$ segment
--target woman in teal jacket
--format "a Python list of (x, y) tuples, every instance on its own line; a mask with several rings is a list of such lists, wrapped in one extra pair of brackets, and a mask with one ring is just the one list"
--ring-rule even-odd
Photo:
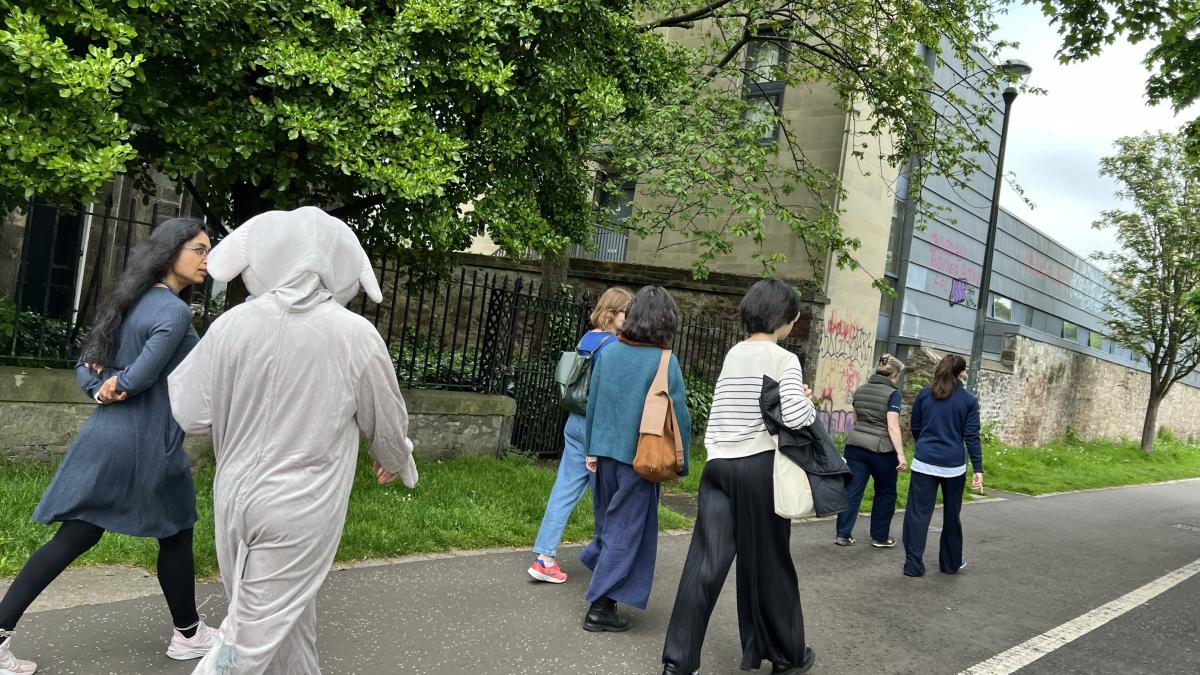
[[(677, 305), (664, 288), (647, 285), (638, 292), (628, 310), (619, 342), (610, 346), (595, 358), (588, 399), (587, 422), (588, 467), (597, 474), (593, 491), (595, 526), (593, 539), (581, 554), (581, 560), (593, 573), (586, 597), (591, 604), (582, 624), (585, 630), (619, 632), (628, 629), (628, 620), (615, 611), (618, 601), (645, 610), (650, 593), (656, 556), (658, 485), (644, 480), (633, 469), (644, 402), (661, 360), (662, 350), (669, 347), (679, 322)], [(668, 385), (685, 451), (683, 475), (687, 473), (687, 449), (690, 439), (690, 417), (686, 406), (683, 375), (674, 354), (669, 361)]]

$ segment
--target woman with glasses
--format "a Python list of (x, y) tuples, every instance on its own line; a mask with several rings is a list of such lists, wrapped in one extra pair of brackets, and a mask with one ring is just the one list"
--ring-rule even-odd
[(12, 632), (26, 609), (63, 570), (100, 540), (105, 531), (158, 539), (160, 548), (156, 571), (175, 627), (166, 654), (177, 661), (202, 657), (215, 643), (218, 634), (199, 619), (195, 599), (192, 529), (197, 519), (194, 484), (183, 445), (184, 433), (172, 416), (168, 395), (167, 377), (199, 341), (191, 323), (190, 286), (205, 282), (210, 241), (202, 221), (179, 217), (157, 225), (149, 239), (139, 244), (84, 342), (75, 374), (82, 389), (99, 404), (80, 430), (37, 507), (32, 519), (43, 524), (60, 523), (57, 533), (31, 556), (0, 602), (0, 675), (27, 675), (36, 671), (36, 663), (16, 658), (11, 652)]

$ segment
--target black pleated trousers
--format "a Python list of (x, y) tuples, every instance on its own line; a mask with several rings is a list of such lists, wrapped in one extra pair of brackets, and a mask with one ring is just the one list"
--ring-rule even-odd
[(737, 559), (737, 605), (743, 670), (758, 669), (764, 659), (778, 665), (801, 664), (805, 649), (804, 626), (796, 573), (789, 549), (791, 522), (774, 514), (772, 469), (774, 452), (765, 452), (743, 458), (710, 460), (705, 467), (699, 490), (699, 511), (665, 640), (662, 662), (674, 664), (681, 672), (690, 673), (698, 669), (707, 626), (733, 560)]

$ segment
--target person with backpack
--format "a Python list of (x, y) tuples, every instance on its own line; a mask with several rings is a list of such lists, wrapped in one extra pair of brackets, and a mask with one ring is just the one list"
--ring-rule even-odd
[(908, 469), (900, 427), (901, 396), (897, 384), (905, 364), (889, 354), (880, 358), (875, 374), (853, 392), (855, 424), (845, 441), (844, 456), (853, 476), (848, 492), (849, 507), (837, 516), (835, 542), (839, 546), (852, 546), (857, 542), (852, 535), (868, 480), (874, 480), (874, 495), (871, 512), (870, 533), (872, 546), (878, 548), (893, 548), (897, 542), (890, 535), (891, 521), (895, 512), (898, 473)]
[(935, 368), (932, 382), (917, 395), (912, 408), (911, 431), (916, 443), (903, 529), (903, 539), (906, 555), (903, 571), (906, 576), (921, 577), (925, 571), (923, 556), (929, 527), (939, 488), (942, 494), (944, 508), (938, 567), (944, 574), (956, 574), (966, 565), (962, 553), (962, 530), (960, 516), (968, 455), (973, 469), (972, 489), (981, 490), (983, 486), (983, 465), (980, 438), (979, 404), (960, 379), (967, 367), (965, 359), (957, 355), (945, 355)]
[(790, 333), (800, 314), (800, 297), (790, 285), (780, 280), (763, 280), (753, 284), (739, 305), (740, 316), (750, 336), (729, 349), (717, 382), (705, 437), (708, 460), (702, 475), (698, 496), (699, 509), (666, 635), (662, 657), (664, 674), (693, 674), (698, 668), (706, 629), (731, 565), (737, 557), (737, 603), (743, 670), (758, 669), (764, 659), (772, 663), (772, 673), (806, 673), (816, 660), (814, 650), (806, 644), (797, 575), (789, 547), (791, 520), (776, 515), (773, 474), (777, 443), (768, 431), (760, 401), (766, 380), (778, 383), (780, 421), (790, 429), (802, 429), (814, 423), (816, 412), (797, 356), (776, 343)]
[[(629, 621), (616, 611), (617, 602), (645, 610), (650, 595), (657, 552), (659, 485), (635, 470), (647, 404), (652, 387), (661, 378), (661, 391), (670, 402), (661, 401), (657, 412), (673, 409), (676, 437), (672, 439), (681, 456), (673, 474), (683, 477), (687, 472), (687, 449), (691, 431), (682, 371), (674, 354), (668, 351), (680, 318), (674, 299), (661, 286), (647, 286), (638, 291), (631, 304), (618, 342), (605, 349), (593, 363), (586, 417), (586, 447), (588, 467), (595, 472), (593, 499), (595, 524), (593, 538), (581, 554), (581, 562), (593, 571), (586, 597), (590, 605), (583, 619), (583, 630), (617, 632), (628, 630)], [(664, 423), (657, 430), (665, 437)]]
[[(584, 415), (570, 412), (564, 428), (564, 449), (559, 463), (556, 480), (548, 499), (539, 531), (533, 547), (534, 559), (527, 571), (534, 580), (555, 584), (562, 584), (569, 578), (557, 562), (557, 552), (567, 521), (592, 479), (585, 463), (586, 420)], [(605, 348), (614, 342), (624, 323), (626, 311), (632, 299), (632, 294), (624, 288), (614, 287), (603, 292), (589, 317), (593, 329), (582, 336), (575, 350), (578, 354), (588, 358), (584, 368), (590, 371), (591, 361)], [(587, 373), (580, 372), (575, 374), (578, 384), (586, 386)]]

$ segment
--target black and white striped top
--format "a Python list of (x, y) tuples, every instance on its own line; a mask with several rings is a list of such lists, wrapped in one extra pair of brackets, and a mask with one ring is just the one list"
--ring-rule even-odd
[(781, 408), (784, 424), (797, 430), (812, 423), (816, 412), (811, 400), (804, 395), (803, 375), (797, 356), (770, 341), (743, 341), (734, 346), (727, 354), (715, 389), (713, 402), (705, 434), (705, 444), (709, 459), (744, 457), (775, 449), (775, 442), (766, 432), (759, 402), (764, 374), (780, 383)]

